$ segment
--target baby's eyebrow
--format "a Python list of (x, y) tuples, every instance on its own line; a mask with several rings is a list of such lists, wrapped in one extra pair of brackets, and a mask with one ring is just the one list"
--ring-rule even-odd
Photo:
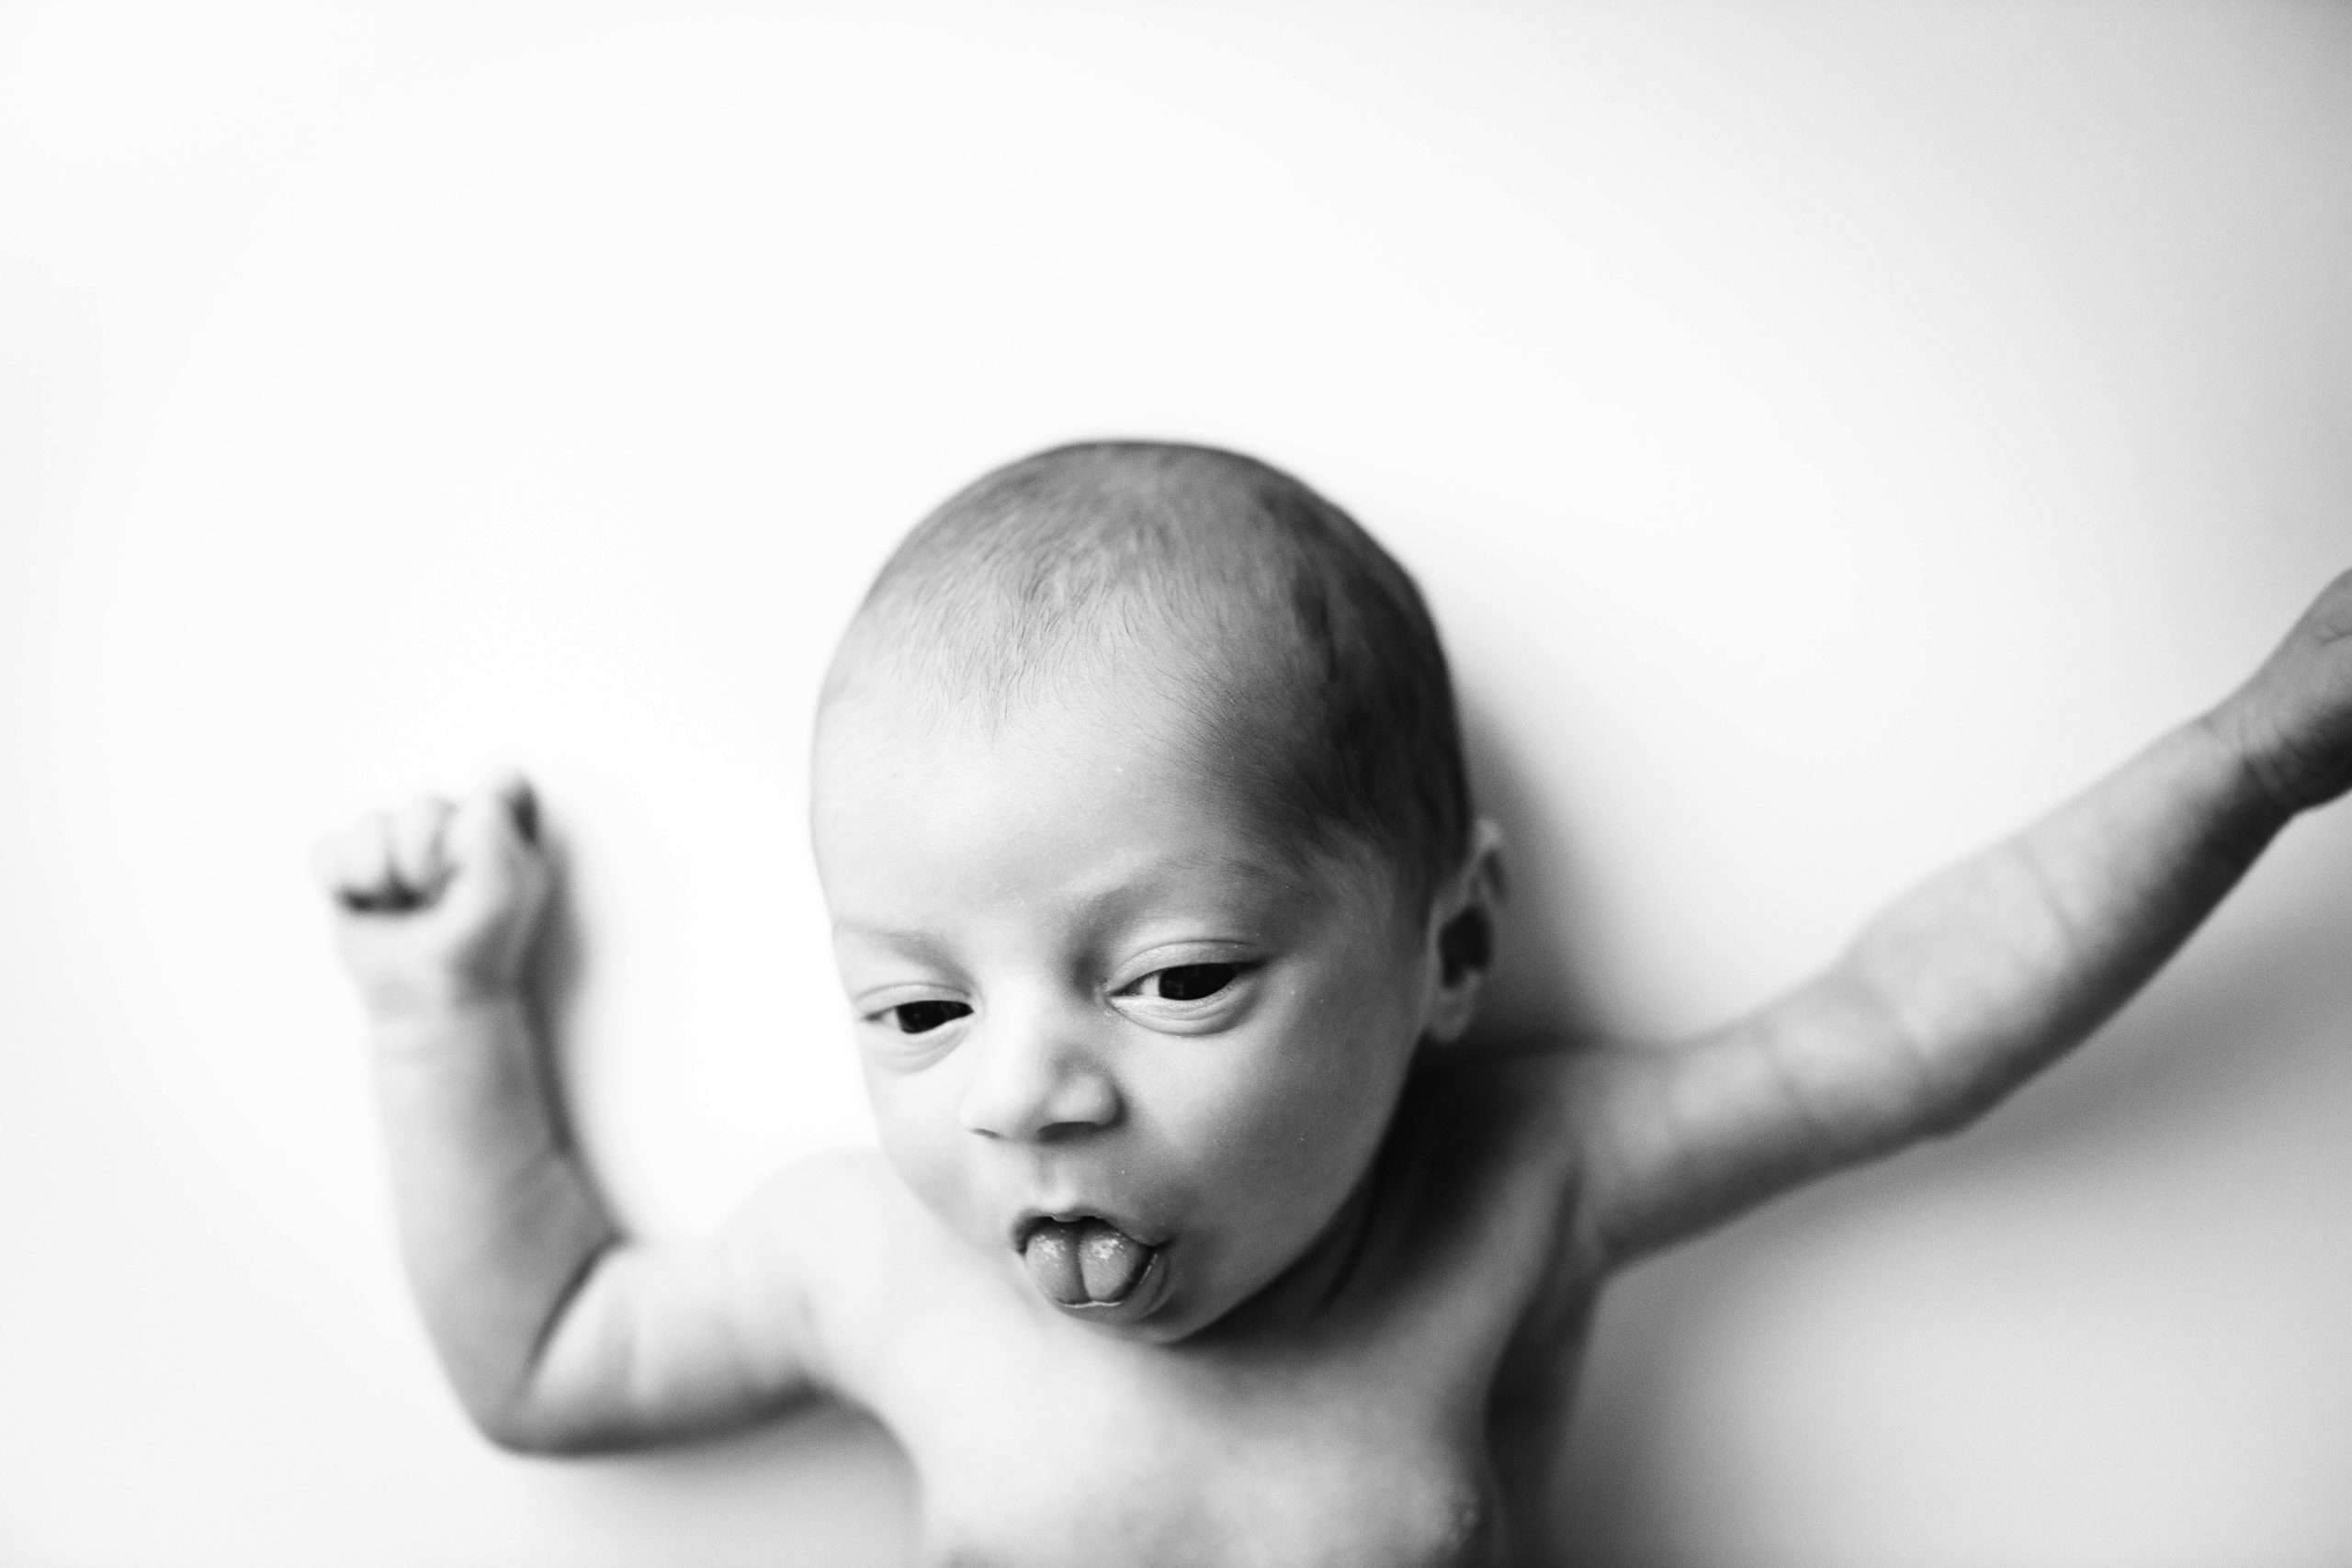
[[(1174, 854), (1156, 860), (1093, 891), (1078, 894), (1065, 907), (1065, 918), (1077, 922), (1116, 920), (1134, 915), (1165, 894), (1166, 885), (1175, 878), (1200, 878), (1211, 884), (1218, 895), (1247, 900), (1250, 914), (1261, 918), (1290, 904), (1307, 891), (1295, 873), (1257, 861), (1228, 857)], [(933, 931), (836, 918), (831, 927), (835, 941), (852, 940), (887, 948), (920, 962), (946, 965), (952, 959), (950, 944)]]
[(832, 924), (832, 932), (836, 941), (848, 938), (892, 949), (904, 955), (928, 964), (944, 964), (948, 957), (947, 945), (937, 937), (926, 931), (864, 925), (857, 922), (836, 919)]
[(1133, 912), (1165, 895), (1169, 883), (1182, 879), (1204, 887), (1213, 897), (1245, 899), (1255, 913), (1290, 903), (1305, 891), (1296, 874), (1253, 859), (1177, 853), (1155, 860), (1104, 887), (1076, 901), (1073, 912), (1084, 917), (1114, 919)]

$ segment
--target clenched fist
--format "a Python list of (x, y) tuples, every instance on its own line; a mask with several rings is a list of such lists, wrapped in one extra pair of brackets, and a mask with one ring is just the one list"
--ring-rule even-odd
[(515, 775), (457, 801), (422, 795), (399, 807), (369, 813), (320, 844), (314, 860), (317, 877), (337, 901), (339, 949), (370, 1013), (388, 1015), (441, 1008), (511, 994), (518, 988), (540, 927), (553, 875), (537, 840), (537, 808), (528, 783)]

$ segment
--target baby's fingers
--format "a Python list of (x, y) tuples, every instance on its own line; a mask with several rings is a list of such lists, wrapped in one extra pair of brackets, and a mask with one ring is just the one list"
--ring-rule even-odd
[(406, 911), (432, 905), (448, 882), (450, 868), (443, 842), (452, 809), (448, 801), (422, 795), (397, 809), (368, 813), (320, 844), (313, 857), (314, 874), (325, 889), (348, 909), (365, 912)]
[(315, 862), (319, 877), (349, 915), (336, 924), (339, 948), (371, 1008), (390, 1011), (450, 1005), (463, 999), (511, 993), (520, 983), (552, 887), (551, 865), (522, 827), (531, 818), (527, 787), (514, 779), (454, 802), (424, 795), (395, 810), (368, 814), (321, 846)]
[(545, 860), (536, 842), (537, 811), (531, 789), (519, 776), (507, 776), (463, 799), (451, 809), (441, 837), (449, 868), (451, 898), (471, 906), (493, 906), (509, 902), (534, 903), (546, 874)]
[(384, 813), (372, 812), (360, 817), (340, 831), (321, 841), (313, 854), (313, 874), (322, 888), (349, 909), (396, 908), (401, 897), (401, 886), (393, 867), (389, 824)]
[(513, 828), (525, 843), (536, 845), (538, 838), (538, 816), (536, 795), (527, 780), (519, 773), (508, 773), (493, 784), (491, 792), (503, 807)]
[(422, 795), (387, 817), (385, 829), (390, 864), (395, 883), (413, 904), (429, 904), (438, 896), (450, 874), (443, 847), (444, 831), (452, 808), (447, 800)]
[(512, 861), (517, 855), (536, 854), (537, 805), (529, 784), (518, 775), (504, 775), (462, 800), (450, 812), (445, 831), (449, 858), (461, 869), (469, 870)]

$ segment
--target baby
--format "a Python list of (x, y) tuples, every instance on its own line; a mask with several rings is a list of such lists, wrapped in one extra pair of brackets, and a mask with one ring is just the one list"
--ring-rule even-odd
[(368, 1017), (407, 1265), (433, 1338), (463, 1404), (493, 1441), (535, 1452), (609, 1449), (712, 1432), (834, 1398), (871, 1410), (902, 1443), (920, 1483), (926, 1561), (960, 1563), (1396, 1565), (1555, 1562), (1566, 1533), (1553, 1499), (1577, 1370), (1599, 1286), (1626, 1261), (1815, 1176), (1961, 1125), (2079, 1040), (2151, 976), (2292, 816), (2352, 786), (2352, 572), (2339, 578), (2247, 684), (2048, 817), (1894, 904), (1829, 968), (1755, 1012), (1670, 1050), (1494, 1043), (1469, 1032), (1499, 917), (1498, 838), (1468, 800), (1444, 656), (1411, 580), (1355, 523), (1294, 479), (1246, 457), (1202, 448), (1124, 442), (1058, 448), (985, 476), (920, 525), (882, 571), (828, 673), (814, 752), (814, 850), (882, 1148), (787, 1168), (717, 1236), (681, 1246), (623, 1237), (565, 1141), (524, 979), (551, 886), (524, 783), (369, 816), (321, 849), (343, 950)]

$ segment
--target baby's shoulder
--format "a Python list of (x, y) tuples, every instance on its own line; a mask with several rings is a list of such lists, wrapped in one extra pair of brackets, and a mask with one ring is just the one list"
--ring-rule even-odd
[(803, 1261), (832, 1295), (849, 1292), (874, 1277), (871, 1261), (878, 1257), (910, 1258), (955, 1248), (955, 1242), (938, 1220), (919, 1201), (877, 1147), (831, 1148), (796, 1159), (778, 1170), (752, 1202), (754, 1211), (803, 1254)]
[(811, 1221), (833, 1220), (850, 1224), (888, 1219), (903, 1189), (879, 1148), (870, 1145), (846, 1145), (822, 1149), (790, 1160), (775, 1173), (755, 1201), (804, 1212)]
[(955, 1260), (953, 1239), (906, 1188), (877, 1148), (833, 1148), (792, 1160), (768, 1179), (736, 1223), (751, 1231), (751, 1241), (784, 1264), (796, 1280), (815, 1336), (831, 1369), (847, 1372), (869, 1359), (873, 1337), (886, 1329), (907, 1297), (906, 1280), (923, 1278)]

